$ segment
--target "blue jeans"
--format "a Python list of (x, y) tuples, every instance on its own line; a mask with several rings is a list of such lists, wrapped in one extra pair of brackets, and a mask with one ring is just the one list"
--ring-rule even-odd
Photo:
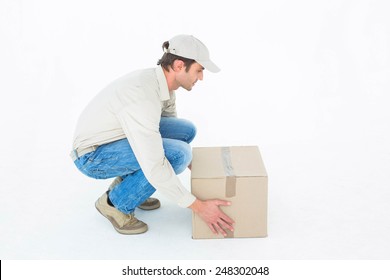
[[(141, 168), (127, 139), (127, 138), (99, 146), (95, 151), (84, 155), (79, 158), (74, 162), (77, 167), (83, 174), (96, 179), (105, 179), (120, 176), (124, 180), (109, 192), (109, 197), (114, 206), (120, 211), (126, 214), (133, 213), (136, 207), (142, 203), (155, 192), (155, 188), (147, 181)], [(192, 158), (191, 148), (189, 144), (194, 138), (196, 134), (196, 127), (189, 121), (172, 117), (162, 117), (160, 123), (160, 133), (162, 137), (165, 156), (172, 166), (176, 174), (182, 173), (191, 162)]]

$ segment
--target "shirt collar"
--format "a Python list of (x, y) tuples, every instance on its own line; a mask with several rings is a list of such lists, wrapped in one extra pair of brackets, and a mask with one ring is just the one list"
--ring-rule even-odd
[(170, 96), (168, 86), (165, 75), (164, 74), (163, 69), (160, 65), (159, 67), (157, 67), (155, 71), (156, 73), (159, 86), (160, 89), (159, 94), (161, 101), (165, 101), (170, 99)]

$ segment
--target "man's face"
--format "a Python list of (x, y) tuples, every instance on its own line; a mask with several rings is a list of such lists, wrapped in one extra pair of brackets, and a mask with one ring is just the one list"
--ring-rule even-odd
[(188, 73), (184, 67), (183, 68), (177, 76), (177, 81), (179, 82), (180, 86), (189, 91), (190, 91), (195, 84), (198, 80), (203, 80), (203, 73), (204, 67), (199, 64), (199, 63), (196, 62), (191, 65), (189, 71), (188, 69)]

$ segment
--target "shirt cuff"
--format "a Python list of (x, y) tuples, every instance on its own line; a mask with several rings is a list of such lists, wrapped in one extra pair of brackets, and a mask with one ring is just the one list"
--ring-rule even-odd
[(189, 193), (186, 194), (179, 200), (178, 205), (181, 207), (186, 208), (190, 206), (192, 204), (193, 204), (196, 199), (196, 198), (193, 194)]

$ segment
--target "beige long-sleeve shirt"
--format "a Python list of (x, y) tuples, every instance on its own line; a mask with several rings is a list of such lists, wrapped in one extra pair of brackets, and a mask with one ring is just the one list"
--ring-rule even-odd
[(184, 187), (176, 175), (171, 165), (164, 155), (162, 140), (159, 130), (160, 116), (176, 116), (175, 93), (169, 91), (165, 76), (161, 67), (141, 70), (130, 73), (114, 81), (101, 91), (86, 107), (79, 118), (74, 137), (73, 147), (81, 156), (84, 150), (92, 146), (96, 146), (127, 138), (146, 178), (155, 188), (182, 207), (187, 207), (195, 201), (195, 197)]

